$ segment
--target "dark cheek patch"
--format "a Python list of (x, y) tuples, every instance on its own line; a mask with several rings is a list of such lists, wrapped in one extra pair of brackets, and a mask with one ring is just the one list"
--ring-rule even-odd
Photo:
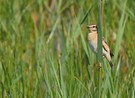
[(94, 31), (98, 31), (96, 30), (91, 30)]

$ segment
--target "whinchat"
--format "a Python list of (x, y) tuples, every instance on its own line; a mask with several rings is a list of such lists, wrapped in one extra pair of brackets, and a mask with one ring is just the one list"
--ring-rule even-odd
[[(89, 25), (88, 28), (89, 32), (88, 33), (88, 39), (91, 50), (95, 53), (97, 53), (98, 41), (98, 30), (97, 25)], [(108, 45), (104, 39), (102, 37), (102, 53), (103, 57), (105, 57), (108, 61), (111, 67), (113, 66), (112, 62), (112, 58), (113, 54), (112, 54)]]

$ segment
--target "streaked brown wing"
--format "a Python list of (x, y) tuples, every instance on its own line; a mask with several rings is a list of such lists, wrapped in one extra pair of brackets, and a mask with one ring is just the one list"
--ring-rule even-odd
[(103, 38), (102, 43), (103, 47), (105, 51), (110, 52), (110, 49), (105, 40)]

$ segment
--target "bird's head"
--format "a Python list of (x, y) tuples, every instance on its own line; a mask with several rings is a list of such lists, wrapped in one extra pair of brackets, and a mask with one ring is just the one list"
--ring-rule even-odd
[(97, 25), (89, 25), (87, 26), (89, 31), (92, 32), (97, 32)]

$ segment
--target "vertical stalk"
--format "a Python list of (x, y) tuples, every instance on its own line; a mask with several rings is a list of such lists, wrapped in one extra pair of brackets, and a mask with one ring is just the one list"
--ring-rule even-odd
[(101, 8), (101, 0), (98, 0), (99, 3), (98, 8), (98, 56), (99, 62), (103, 63), (101, 62), (103, 62), (102, 53), (102, 33), (101, 22), (102, 18), (101, 20), (102, 15), (101, 10), (102, 6)]
[[(103, 10), (103, 4), (102, 0), (98, 0), (99, 3), (98, 8), (98, 55), (99, 65), (100, 67), (103, 63), (102, 52), (102, 35), (103, 21), (103, 12), (104, 8)], [(99, 78), (99, 82), (98, 86), (99, 90), (98, 95), (99, 98), (101, 97), (101, 90), (102, 92), (101, 84), (102, 86), (101, 81), (101, 76), (102, 72), (101, 74), (101, 69), (99, 69), (99, 76), (98, 74)]]

